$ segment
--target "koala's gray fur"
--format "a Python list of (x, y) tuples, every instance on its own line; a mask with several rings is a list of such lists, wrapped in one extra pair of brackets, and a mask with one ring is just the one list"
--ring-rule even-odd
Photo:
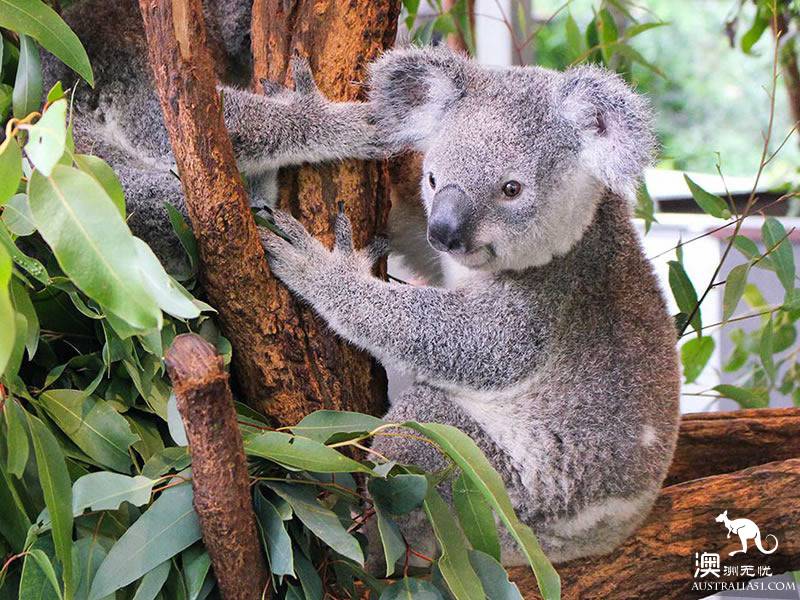
[[(424, 152), (421, 196), (428, 218), (428, 236), (439, 249), (446, 287), (419, 287), (379, 281), (369, 271), (379, 249), (353, 251), (347, 218), (338, 217), (336, 246), (330, 252), (287, 213), (274, 214), (291, 242), (265, 231), (262, 237), (274, 272), (321, 315), (336, 332), (393, 367), (414, 374), (417, 384), (395, 401), (386, 419), (446, 422), (468, 432), (502, 474), (517, 512), (534, 529), (551, 560), (559, 561), (606, 552), (626, 538), (646, 517), (671, 461), (677, 434), (679, 382), (675, 331), (657, 283), (630, 219), (629, 203), (654, 148), (647, 104), (615, 75), (591, 66), (560, 73), (538, 68), (486, 68), (443, 49), (409, 49), (389, 52), (372, 67), (369, 104), (380, 144), (391, 153), (413, 148)], [(445, 464), (433, 446), (404, 438), (379, 437), (372, 447), (381, 455), (434, 470)], [(412, 544), (426, 551), (431, 540), (421, 518), (406, 523)], [(446, 248), (436, 239), (435, 224), (441, 221), (458, 231), (457, 244)], [(503, 561), (511, 565), (523, 560), (506, 538)], [(503, 197), (503, 185), (510, 179), (522, 183), (518, 197)]]
[[(293, 243), (264, 232), (273, 271), (326, 319), (335, 331), (387, 363), (414, 373), (417, 383), (394, 403), (387, 419), (447, 422), (468, 432), (503, 476), (519, 515), (534, 528), (550, 558), (556, 561), (607, 551), (630, 534), (647, 514), (671, 459), (677, 433), (679, 384), (674, 330), (656, 282), (629, 219), (628, 203), (653, 149), (646, 104), (612, 74), (589, 66), (559, 73), (537, 68), (485, 68), (448, 51), (412, 49), (388, 53), (372, 67), (369, 103), (331, 103), (316, 92), (306, 64), (295, 61), (296, 92), (268, 84), (268, 97), (222, 86), (226, 120), (241, 169), (251, 185), (255, 204), (267, 203), (273, 171), (284, 165), (349, 157), (372, 158), (412, 148), (424, 153), (421, 195), (430, 226), (440, 220), (459, 224), (459, 247), (438, 254), (446, 287), (416, 287), (383, 282), (371, 276), (370, 266), (382, 248), (353, 252), (347, 219), (339, 218), (336, 249), (329, 251), (286, 214), (275, 215)], [(182, 208), (182, 195), (149, 68), (141, 20), (135, 0), (88, 0), (75, 4), (63, 15), (84, 43), (95, 67), (96, 90), (81, 86), (76, 98), (74, 125), (78, 151), (100, 154), (116, 169), (126, 191), (131, 228), (170, 263), (181, 257), (162, 206), (166, 200)], [(207, 22), (222, 58), (222, 84), (235, 85), (249, 81), (249, 0), (207, 0)], [(427, 444), (386, 436), (373, 444), (376, 452), (433, 470), (442, 466), (441, 457)], [(75, 83), (72, 72), (45, 56), (46, 82)], [(510, 178), (522, 183), (520, 196), (506, 200), (501, 189)], [(415, 548), (425, 544), (426, 531), (410, 531)], [(521, 560), (506, 539), (504, 562)]]
[[(117, 173), (125, 190), (131, 230), (150, 244), (161, 259), (176, 270), (184, 266), (184, 254), (170, 226), (164, 204), (168, 201), (185, 213), (181, 183), (174, 174), (175, 166), (158, 99), (154, 89), (142, 21), (137, 0), (85, 0), (71, 5), (62, 15), (84, 44), (95, 72), (95, 89), (79, 82), (76, 75), (51, 55), (43, 54), (45, 89), (59, 80), (67, 87), (78, 85), (74, 108), (74, 134), (78, 152), (91, 152), (107, 160)], [(318, 94), (310, 77), (299, 78), (295, 92), (273, 85), (266, 85), (269, 95), (256, 95), (239, 88), (250, 82), (250, 16), (252, 0), (205, 0), (207, 26), (218, 67), (225, 118), (240, 168), (250, 187), (253, 206), (267, 205), (274, 200), (274, 174), (277, 167), (312, 160), (375, 156), (373, 126), (368, 123), (364, 105), (356, 103), (330, 104)]]

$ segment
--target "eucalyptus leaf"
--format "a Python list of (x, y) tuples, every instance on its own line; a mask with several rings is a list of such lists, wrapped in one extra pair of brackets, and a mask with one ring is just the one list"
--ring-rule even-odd
[(93, 85), (93, 75), (88, 57), (80, 41), (76, 35), (56, 12), (40, 0), (0, 0), (0, 26), (34, 38), (46, 49), (75, 71), (91, 85)]
[(397, 561), (405, 555), (406, 551), (406, 545), (402, 535), (398, 526), (389, 516), (384, 514), (380, 507), (376, 507), (376, 514), (378, 530), (384, 555), (386, 567), (385, 577), (389, 577), (394, 574)]
[(22, 156), (20, 147), (14, 137), (8, 137), (0, 145), (0, 206), (3, 206), (17, 191), (22, 174)]
[(485, 600), (480, 581), (470, 562), (464, 538), (458, 526), (447, 505), (438, 493), (434, 486), (430, 486), (424, 504), (425, 511), (428, 516), (441, 549), (441, 555), (437, 564), (455, 600)]
[(113, 170), (104, 160), (97, 156), (81, 154), (76, 154), (72, 157), (78, 169), (92, 176), (104, 189), (124, 219), (126, 216), (126, 209), (124, 191), (122, 186), (117, 176)]
[(160, 496), (125, 533), (113, 546), (98, 570), (93, 583), (89, 600), (98, 600), (138, 579), (165, 561), (171, 558), (200, 539), (201, 535), (198, 518), (192, 504), (193, 495), (191, 485), (182, 484), (165, 490)]
[(743, 408), (762, 408), (768, 406), (769, 400), (769, 396), (766, 390), (758, 389), (751, 389), (739, 386), (728, 384), (721, 384), (712, 388), (716, 391), (723, 397), (729, 398), (735, 401)]
[[(73, 560), (76, 579), (75, 588), (75, 598), (87, 598), (90, 590), (91, 583), (99, 566), (105, 558), (107, 554), (106, 550), (98, 540), (97, 536), (80, 538), (73, 546)], [(114, 596), (110, 595), (102, 600), (114, 600)]]
[(771, 251), (770, 258), (775, 267), (778, 278), (788, 294), (793, 293), (795, 277), (795, 268), (794, 253), (792, 245), (788, 238), (786, 230), (779, 220), (773, 217), (767, 217), (762, 226), (762, 236), (767, 249)]
[(380, 596), (379, 600), (444, 600), (438, 589), (431, 583), (420, 579), (405, 577), (403, 579), (386, 588)]
[(5, 400), (3, 413), (6, 421), (6, 436), (8, 472), (21, 479), (28, 461), (30, 449), (25, 422), (25, 413), (16, 400), (10, 398)]
[[(34, 41), (26, 35), (20, 35), (20, 55), (12, 97), (13, 113), (15, 118), (22, 119), (39, 108), (42, 97), (42, 72), (39, 51)], [(0, 27), (3, 22), (3, 10), (0, 11)], [(0, 10), (5, 3), (10, 0), (0, 0)]]
[(703, 211), (712, 216), (723, 219), (730, 219), (731, 213), (726, 202), (718, 196), (708, 192), (691, 179), (688, 175), (684, 174), (684, 178), (696, 203)]
[(325, 410), (318, 410), (307, 415), (296, 425), (291, 428), (292, 432), (322, 443), (327, 442), (332, 436), (340, 434), (365, 434), (386, 423), (382, 420), (373, 416), (356, 412)]
[(25, 153), (36, 169), (48, 178), (51, 174), (53, 167), (58, 164), (65, 151), (66, 143), (66, 119), (67, 103), (66, 99), (62, 99), (49, 106), (41, 118), (33, 125), (21, 126), (28, 132), (28, 140), (25, 146)]
[(53, 250), (61, 267), (77, 287), (102, 306), (134, 327), (146, 330), (162, 327), (162, 315), (158, 305), (146, 289), (137, 262), (131, 258), (137, 256), (136, 243), (123, 219), (103, 188), (90, 176), (78, 170), (57, 164), (48, 178), (35, 170), (30, 180), (29, 191), (31, 211), (38, 230)]
[(209, 555), (202, 544), (196, 544), (186, 549), (182, 554), (182, 571), (187, 592), (187, 600), (197, 600), (202, 590), (205, 581), (211, 566), (211, 560)]
[(63, 453), (57, 440), (42, 421), (28, 413), (27, 417), (35, 454), (39, 479), (46, 506), (52, 518), (52, 533), (57, 556), (61, 563), (68, 597), (73, 584), (72, 553), (72, 538), (73, 518), (71, 509), (72, 499), (71, 484)]
[(324, 592), (322, 582), (314, 566), (295, 545), (294, 550), (294, 559), (296, 574), (300, 582), (306, 600), (323, 600)]
[(4, 323), (0, 330), (0, 375), (4, 372), (11, 358), (13, 352), (16, 339), (15, 322), (15, 311), (12, 304), (10, 289), (10, 285), (12, 270), (12, 261), (10, 256), (7, 252), (4, 247), (0, 246), (0, 323)]
[(12, 300), (15, 310), (25, 318), (26, 324), (26, 334), (25, 345), (28, 355), (29, 360), (33, 358), (38, 348), (40, 332), (40, 325), (37, 313), (30, 298), (28, 290), (18, 283), (12, 280), (11, 290), (12, 294)]
[(403, 515), (421, 506), (427, 493), (428, 482), (426, 476), (411, 474), (402, 474), (392, 477), (370, 479), (368, 483), (369, 491), (375, 502), (379, 504), (383, 510), (396, 515)]
[(33, 222), (27, 195), (25, 194), (16, 194), (10, 198), (3, 210), (2, 219), (8, 229), (15, 235), (23, 237), (30, 235), (35, 232), (36, 228)]
[(750, 262), (733, 267), (727, 276), (723, 296), (723, 321), (727, 321), (733, 314), (741, 299), (745, 289), (750, 268)]
[(544, 554), (532, 531), (517, 518), (501, 477), (494, 469), (480, 450), (468, 436), (456, 428), (448, 425), (433, 423), (418, 423), (410, 421), (403, 424), (436, 442), (467, 476), (471, 478), (508, 529), (532, 567), (544, 600), (556, 599), (560, 597), (560, 578)]
[(337, 451), (311, 439), (274, 431), (269, 431), (255, 435), (247, 436), (244, 441), (245, 452), (249, 455), (268, 459), (279, 464), (300, 469), (323, 473), (350, 472), (372, 472), (367, 466), (345, 456)]
[(200, 316), (200, 310), (186, 290), (178, 283), (168, 275), (156, 256), (147, 244), (139, 238), (134, 238), (137, 262), (145, 288), (156, 301), (164, 312), (182, 319), (191, 319)]
[(487, 600), (524, 600), (516, 584), (510, 582), (508, 574), (500, 563), (494, 557), (479, 551), (473, 550), (469, 552), (469, 560), (480, 580)]
[(500, 561), (500, 543), (496, 524), (492, 510), (481, 491), (472, 481), (462, 473), (452, 484), (453, 502), (463, 530), (472, 547), (492, 557), (496, 560)]
[(715, 347), (715, 343), (713, 338), (709, 336), (703, 336), (690, 339), (681, 346), (680, 353), (686, 383), (693, 383), (699, 376), (712, 356)]
[(158, 565), (143, 576), (138, 586), (135, 594), (132, 600), (154, 600), (162, 589), (169, 576), (171, 568), (171, 560), (166, 560)]
[(44, 408), (66, 435), (82, 450), (101, 465), (122, 472), (129, 472), (131, 465), (129, 446), (140, 439), (131, 432), (128, 422), (107, 403), (92, 396), (86, 396), (85, 391), (68, 389), (51, 389), (42, 393), (39, 398)]
[(364, 560), (361, 548), (357, 540), (345, 530), (336, 514), (325, 508), (317, 501), (313, 488), (297, 484), (293, 485), (274, 482), (267, 482), (268, 486), (291, 506), (298, 519), (315, 535), (334, 550), (343, 556), (348, 558), (363, 566)]
[(294, 576), (294, 563), (291, 540), (281, 517), (274, 505), (266, 498), (260, 490), (256, 490), (254, 500), (254, 507), (260, 531), (266, 547), (270, 570), (273, 575), (278, 576), (288, 575)]
[(52, 563), (43, 550), (36, 548), (31, 548), (25, 557), (20, 585), (19, 600), (36, 600), (40, 598), (64, 598)]
[(171, 471), (180, 471), (188, 467), (191, 462), (191, 458), (186, 447), (169, 447), (155, 454), (148, 459), (142, 469), (142, 475), (146, 477), (155, 478), (166, 474)]
[(688, 316), (693, 314), (691, 321), (691, 325), (696, 331), (700, 331), (702, 327), (701, 309), (697, 306), (698, 298), (696, 291), (691, 281), (686, 273), (682, 264), (677, 261), (669, 261), (669, 265), (668, 280), (674, 297), (680, 311)]
[(167, 404), (167, 423), (170, 435), (175, 444), (182, 447), (188, 446), (188, 441), (182, 418), (177, 407), (177, 397), (173, 392), (169, 397)]

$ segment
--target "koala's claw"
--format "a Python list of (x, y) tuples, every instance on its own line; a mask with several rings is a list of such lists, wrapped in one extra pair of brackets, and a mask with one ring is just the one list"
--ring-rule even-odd
[(296, 54), (291, 58), (292, 73), (296, 92), (302, 95), (311, 95), (316, 94), (318, 90), (308, 60), (304, 57)]

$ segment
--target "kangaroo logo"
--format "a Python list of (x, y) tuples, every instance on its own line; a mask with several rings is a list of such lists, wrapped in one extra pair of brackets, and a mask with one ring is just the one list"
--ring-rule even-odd
[(775, 541), (775, 546), (770, 550), (765, 549), (762, 543), (760, 529), (752, 520), (742, 518), (730, 520), (726, 510), (716, 517), (715, 521), (723, 523), (728, 531), (727, 538), (731, 538), (731, 532), (738, 535), (742, 544), (742, 549), (730, 552), (729, 557), (739, 553), (746, 553), (748, 540), (754, 540), (755, 545), (762, 554), (771, 554), (777, 550), (778, 546), (778, 540), (774, 535), (769, 534), (765, 537), (772, 537)]

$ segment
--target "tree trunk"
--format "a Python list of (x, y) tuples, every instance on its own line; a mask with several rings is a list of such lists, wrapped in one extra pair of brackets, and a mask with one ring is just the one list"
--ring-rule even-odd
[[(346, 3), (335, 0), (255, 0), (253, 10), (254, 87), (258, 90), (260, 79), (289, 83), (291, 76), (287, 66), (294, 51), (308, 57), (321, 91), (331, 99), (340, 101), (362, 99), (367, 64), (394, 42), (399, 11), (399, 0), (353, 0)], [(386, 403), (386, 380), (384, 371), (374, 359), (337, 338), (314, 313), (299, 302), (277, 281), (271, 281), (266, 292), (269, 314), (263, 322), (263, 335), (270, 348), (270, 369), (261, 382), (265, 395), (272, 400), (268, 412), (283, 423), (294, 423), (310, 411), (323, 408), (361, 411), (376, 414), (384, 412)], [(280, 176), (280, 206), (289, 210), (316, 236), (331, 245), (337, 201), (342, 200), (353, 224), (356, 244), (364, 245), (384, 230), (389, 207), (388, 175), (384, 164), (351, 160), (335, 164), (287, 169)]]

